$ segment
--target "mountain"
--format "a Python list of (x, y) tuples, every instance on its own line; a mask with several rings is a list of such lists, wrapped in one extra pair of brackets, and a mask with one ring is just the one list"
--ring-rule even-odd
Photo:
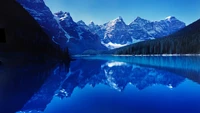
[(107, 50), (107, 48), (101, 44), (101, 42), (99, 36), (91, 32), (85, 28), (81, 25), (80, 24), (81, 22), (78, 23), (74, 22), (72, 18), (68, 12), (63, 12), (61, 11), (54, 14), (52, 14), (52, 13), (48, 7), (45, 4), (43, 0), (36, 0), (38, 1), (32, 0), (17, 0), (35, 19), (42, 27), (44, 30), (55, 43), (60, 45), (62, 47), (68, 47), (71, 54), (79, 54), (87, 50)]
[(86, 50), (106, 50), (107, 48), (102, 45), (100, 39), (98, 35), (91, 32), (90, 31), (88, 26), (82, 21), (77, 22), (77, 23), (73, 21), (72, 16), (71, 18), (70, 13), (66, 12), (63, 12), (61, 11), (54, 14), (55, 18), (57, 21), (57, 22), (65, 32), (67, 32), (70, 37), (68, 41), (67, 40), (67, 44), (69, 48), (73, 54), (76, 54), (84, 52)]
[(43, 29), (55, 43), (62, 45), (66, 44), (62, 42), (66, 42), (69, 37), (65, 34), (64, 30), (62, 30), (57, 22), (54, 18), (54, 16), (51, 12), (50, 10), (45, 4), (43, 0), (17, 0), (30, 14), (40, 25)]
[(161, 38), (158, 39), (141, 42), (124, 47), (112, 50), (108, 52), (104, 52), (110, 54), (132, 54), (136, 55), (145, 54), (199, 54), (200, 46), (200, 19), (198, 20), (184, 28), (179, 31), (174, 33), (171, 35)]
[(100, 31), (101, 29), (102, 28), (98, 25), (97, 25), (92, 21), (91, 21), (88, 26), (91, 32), (95, 33), (99, 33), (98, 35), (100, 35), (100, 33), (99, 29)]
[(170, 16), (163, 20), (157, 21), (151, 21), (138, 17), (132, 22), (128, 25), (123, 21), (122, 17), (119, 16), (119, 17), (98, 27), (93, 27), (95, 26), (94, 23), (89, 24), (89, 26), (91, 30), (93, 33), (97, 33), (101, 38), (102, 40), (102, 44), (111, 49), (116, 48), (130, 44), (134, 43), (151, 39), (159, 38), (165, 36), (169, 35), (185, 27), (185, 23), (184, 23), (172, 16)]
[(185, 27), (185, 23), (184, 23), (180, 21), (174, 17), (172, 16), (167, 17), (165, 20), (156, 21), (152, 22), (148, 20), (143, 19), (139, 17), (138, 17), (129, 25), (131, 26), (133, 24), (137, 24), (143, 28), (148, 34), (156, 38), (158, 38), (169, 35)]
[[(0, 20), (1, 36), (2, 36), (2, 32), (4, 37), (1, 37), (4, 41), (3, 43), (0, 43), (0, 55), (2, 63), (5, 64), (13, 63), (14, 64), (18, 63), (22, 64), (26, 62), (43, 61), (47, 61), (47, 59), (58, 58), (62, 58), (60, 57), (65, 56), (65, 60), (69, 60), (69, 56), (67, 52), (61, 50), (59, 45), (55, 44), (44, 31), (34, 18), (17, 2), (12, 0), (1, 0), (0, 3)], [(14, 10), (9, 10), (12, 9)]]
[(119, 16), (119, 17), (103, 25), (102, 28), (103, 29), (105, 30), (104, 35), (102, 42), (106, 44), (110, 42), (113, 43), (122, 44), (126, 44), (128, 42), (133, 42), (130, 39), (130, 37), (128, 33), (127, 32), (128, 27), (123, 20), (122, 17)]
[(158, 21), (151, 21), (138, 17), (132, 22), (128, 25), (126, 24), (121, 16), (102, 25), (97, 25), (93, 22), (87, 25), (81, 20), (75, 23), (69, 12), (65, 12), (61, 11), (53, 14), (50, 10), (45, 4), (43, 0), (17, 0), (37, 21), (42, 27), (53, 41), (58, 44), (62, 47), (68, 47), (71, 54), (80, 54), (86, 51), (95, 51), (119, 48), (120, 47), (132, 44), (138, 42), (158, 38), (169, 35), (185, 27), (185, 23), (184, 23), (172, 16), (166, 18), (166, 19)]
[(86, 25), (84, 21), (81, 20), (77, 22), (78, 26), (84, 29), (89, 31), (90, 30), (88, 26)]

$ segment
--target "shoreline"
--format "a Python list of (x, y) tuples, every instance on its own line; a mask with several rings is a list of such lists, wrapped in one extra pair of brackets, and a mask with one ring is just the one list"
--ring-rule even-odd
[(72, 55), (72, 57), (83, 57), (96, 56), (200, 56), (200, 54), (158, 54), (144, 55), (122, 55), (108, 54), (100, 54), (98, 55)]

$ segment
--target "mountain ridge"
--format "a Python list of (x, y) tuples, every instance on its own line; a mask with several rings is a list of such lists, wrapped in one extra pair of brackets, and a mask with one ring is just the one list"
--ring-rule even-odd
[(124, 47), (109, 51), (110, 52), (104, 52), (107, 54), (125, 54), (140, 55), (159, 54), (199, 54), (200, 52), (200, 44), (199, 46), (200, 40), (200, 19), (199, 19), (186, 27), (178, 31), (173, 34), (166, 36), (162, 38), (147, 41), (141, 42), (137, 42), (139, 43), (129, 45)]
[(127, 24), (124, 22), (122, 17), (120, 16), (102, 25), (97, 25), (95, 26), (99, 26), (94, 28), (94, 22), (93, 25), (89, 24), (89, 26), (91, 30), (93, 33), (97, 33), (102, 40), (102, 42), (107, 48), (112, 49), (105, 45), (108, 44), (115, 44), (128, 45), (134, 43), (136, 43), (142, 41), (158, 38), (169, 35), (185, 27), (186, 26), (185, 23), (177, 19), (173, 16), (170, 16), (162, 20), (156, 21), (152, 21), (145, 19), (142, 18), (138, 16), (131, 23)]
[(87, 25), (81, 20), (77, 22), (74, 21), (69, 12), (60, 11), (53, 14), (49, 8), (45, 4), (43, 0), (34, 1), (32, 0), (25, 1), (21, 0), (17, 0), (36, 20), (42, 27), (53, 41), (58, 44), (62, 47), (68, 47), (71, 54), (80, 54), (86, 51), (91, 50), (98, 51), (98, 50), (102, 51), (110, 49), (113, 49), (128, 45), (139, 42), (153, 39), (158, 38), (169, 35), (185, 27), (185, 23), (177, 19), (172, 16), (170, 18), (159, 21), (151, 21), (137, 17), (132, 24), (126, 24), (121, 16), (102, 25), (97, 25), (93, 22)]

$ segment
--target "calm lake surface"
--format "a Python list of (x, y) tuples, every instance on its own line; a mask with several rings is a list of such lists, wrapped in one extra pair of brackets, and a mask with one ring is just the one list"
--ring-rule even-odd
[[(16, 73), (22, 78), (16, 77), (12, 77), (14, 82), (7, 85), (1, 86), (0, 95), (0, 106), (4, 111), (13, 109), (17, 113), (200, 113), (200, 57), (194, 56), (144, 56), (135, 57), (131, 56), (86, 56), (77, 58), (69, 64), (62, 64), (62, 63), (51, 66), (51, 68), (44, 68), (50, 65), (39, 64), (15, 68), (19, 71), (11, 73)], [(30, 76), (25, 79), (24, 76)]]

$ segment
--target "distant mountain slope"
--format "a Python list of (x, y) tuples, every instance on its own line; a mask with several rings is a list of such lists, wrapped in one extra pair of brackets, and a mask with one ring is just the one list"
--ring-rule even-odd
[(102, 40), (102, 44), (103, 44), (110, 49), (117, 48), (121, 46), (123, 46), (151, 39), (159, 38), (165, 36), (169, 35), (185, 27), (185, 23), (179, 20), (172, 16), (170, 16), (164, 19), (165, 20), (155, 21), (151, 21), (138, 17), (132, 22), (128, 25), (126, 24), (122, 18), (122, 17), (119, 16), (119, 17), (106, 23), (102, 25), (95, 25), (92, 21), (89, 25), (90, 30), (94, 33), (98, 34)]
[[(27, 60), (30, 58), (25, 55), (35, 56), (44, 55), (46, 55), (54, 57), (61, 57), (62, 55), (66, 55), (66, 60), (68, 57), (68, 53), (61, 51), (60, 46), (54, 43), (43, 30), (41, 27), (31, 15), (17, 2), (12, 0), (1, 0), (0, 3), (0, 25), (4, 30), (6, 40), (5, 43), (0, 43), (0, 49), (1, 57), (5, 58), (5, 60), (9, 59), (9, 63), (12, 60), (18, 61), (22, 61), (21, 60), (25, 61), (25, 57)], [(14, 56), (19, 55), (20, 53), (20, 60)], [(11, 53), (13, 54), (8, 54)], [(19, 54), (14, 54), (17, 53)]]
[(54, 18), (54, 16), (50, 10), (45, 4), (43, 0), (15, 0), (18, 2), (27, 10), (30, 14), (40, 25), (43, 29), (49, 36), (51, 38), (52, 38), (55, 43), (59, 43), (60, 45), (64, 45), (67, 40), (70, 37), (65, 37), (67, 36), (63, 30), (60, 27), (57, 22)]
[(119, 48), (120, 47), (146, 40), (158, 38), (169, 35), (185, 27), (186, 24), (172, 16), (166, 18), (166, 19), (158, 21), (151, 21), (138, 17), (132, 22), (128, 26), (123, 20), (119, 15), (119, 17), (106, 23), (102, 25), (95, 25), (94, 21), (87, 25), (82, 21), (75, 22), (71, 16), (69, 12), (65, 12), (61, 11), (53, 14), (50, 10), (45, 4), (44, 0), (17, 0), (35, 19), (42, 27), (53, 41), (58, 44), (62, 47), (69, 47), (69, 52), (72, 54), (80, 54), (84, 52), (91, 51), (95, 51)]
[(199, 54), (200, 52), (200, 19), (186, 27), (179, 31), (171, 35), (161, 38), (153, 40), (145, 41), (130, 45), (120, 48), (112, 50), (108, 52), (104, 52), (107, 54), (132, 54), (136, 55), (145, 54)]
[(64, 47), (68, 46), (69, 48), (69, 52), (72, 54), (79, 54), (87, 50), (107, 50), (107, 48), (101, 44), (101, 42), (99, 36), (82, 27), (83, 26), (78, 23), (74, 22), (72, 18), (68, 12), (63, 12), (61, 11), (54, 14), (53, 15), (49, 8), (45, 5), (44, 0), (17, 0), (34, 18), (41, 26), (44, 30), (54, 42), (64, 48)]
[(107, 50), (107, 48), (101, 44), (101, 43), (100, 39), (98, 35), (93, 33), (89, 31), (89, 27), (82, 21), (74, 22), (74, 21), (71, 16), (69, 12), (64, 12), (60, 11), (54, 14), (55, 17), (54, 17), (57, 21), (57, 22), (61, 28), (65, 31), (70, 38), (68, 38), (67, 45), (72, 54), (78, 54), (83, 52), (87, 50)]

